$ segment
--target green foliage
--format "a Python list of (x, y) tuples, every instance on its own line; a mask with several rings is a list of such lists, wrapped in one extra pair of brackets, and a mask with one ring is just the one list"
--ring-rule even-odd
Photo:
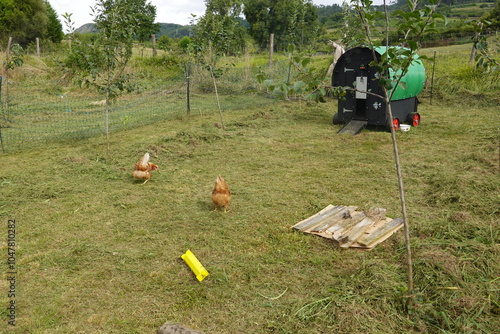
[(208, 0), (206, 3), (206, 10), (204, 15), (198, 20), (195, 31), (195, 35), (193, 41), (196, 52), (201, 53), (205, 53), (209, 49), (219, 56), (226, 55), (235, 55), (240, 54), (244, 51), (245, 45), (245, 30), (238, 18), (241, 11), (241, 5), (240, 1), (234, 0), (224, 1), (226, 0)]
[(165, 35), (161, 35), (156, 42), (157, 47), (161, 50), (166, 51), (168, 51), (170, 47), (172, 44), (172, 39), (169, 37)]
[(496, 29), (496, 30), (500, 29), (500, 1), (496, 1), (495, 6), (486, 16), (485, 19), (489, 21), (490, 22), (489, 27), (492, 29)]
[(178, 45), (180, 49), (184, 52), (187, 52), (190, 46), (193, 42), (192, 39), (186, 36), (183, 37), (183, 38), (179, 40)]
[(62, 29), (62, 25), (58, 18), (56, 11), (52, 7), (48, 1), (44, 1), (47, 8), (48, 18), (47, 34), (44, 37), (54, 43), (60, 43), (64, 37), (64, 33)]
[[(500, 35), (497, 31), (494, 36), (490, 39), (493, 43), (490, 43), (488, 37), (484, 35), (480, 35), (480, 37), (474, 45), (478, 52), (475, 59), (477, 68), (485, 72), (500, 72), (500, 62), (499, 58), (500, 50)], [(492, 48), (490, 44), (494, 44)]]
[(134, 39), (135, 35), (149, 29), (146, 23), (155, 18), (150, 16), (144, 16), (144, 13), (155, 13), (151, 9), (151, 5), (145, 3), (145, 0), (99, 0), (92, 9), (97, 31), (94, 38), (89, 44), (79, 39), (74, 32), (70, 14), (66, 14), (65, 18), (70, 29), (72, 44), (65, 65), (69, 72), (77, 76), (79, 83), (94, 87), (98, 91), (106, 95), (106, 129), (107, 149), (108, 157), (110, 152), (109, 131), (109, 106), (110, 100), (115, 99), (125, 92), (129, 92), (135, 89), (135, 84), (131, 79), (131, 75), (124, 73), (125, 68), (131, 57)]
[(286, 50), (288, 45), (292, 44), (298, 47), (305, 47), (312, 44), (318, 36), (319, 30), (317, 8), (308, 0), (292, 0), (288, 1), (282, 0), (273, 1), (265, 0), (246, 0), (243, 12), (247, 21), (250, 25), (249, 33), (256, 42), (260, 49), (265, 49), (269, 46), (270, 34), (274, 33), (274, 42), (275, 50), (282, 51)]
[(320, 5), (317, 7), (318, 15), (318, 19), (321, 24), (325, 27), (330, 29), (334, 28), (338, 28), (342, 27), (344, 22), (343, 9), (342, 5), (336, 4), (330, 5)]
[(181, 60), (179, 56), (174, 53), (168, 53), (166, 54), (162, 54), (158, 56), (154, 57), (147, 57), (134, 59), (134, 61), (138, 63), (142, 69), (156, 68), (176, 68), (181, 64)]
[(314, 67), (310, 66), (311, 62), (311, 57), (299, 54), (295, 54), (295, 46), (289, 45), (288, 51), (289, 73), (286, 81), (278, 81), (267, 79), (265, 74), (261, 72), (256, 75), (258, 82), (267, 86), (268, 91), (279, 98), (285, 100), (292, 98), (298, 98), (302, 97), (306, 99), (318, 102), (326, 102), (325, 97), (331, 89), (328, 86), (324, 85), (325, 79), (324, 73), (321, 71), (318, 72)]
[(166, 35), (171, 38), (174, 39), (179, 39), (185, 36), (189, 36), (192, 35), (192, 28), (190, 25), (186, 26), (181, 25), (177, 24), (167, 23), (159, 23), (159, 27), (160, 29), (158, 33), (158, 35)]
[(44, 0), (30, 0), (26, 1), (8, 0), (0, 0), (0, 40), (6, 41), (11, 36), (16, 43), (18, 43), (25, 48), (31, 42), (35, 41), (36, 38), (45, 39), (58, 43), (62, 40), (62, 26), (58, 20), (55, 12), (48, 2)]
[(137, 26), (136, 31), (139, 41), (145, 41), (150, 39), (151, 35), (156, 33), (160, 31), (160, 27), (158, 23), (155, 23), (156, 13), (156, 6), (153, 5), (145, 0), (133, 0), (131, 5), (130, 2), (132, 0), (127, 0), (127, 3), (123, 6), (127, 6), (130, 11), (135, 13), (134, 15), (137, 20)]
[(20, 67), (23, 65), (24, 61), (23, 62), (24, 51), (21, 45), (20, 45), (16, 43), (11, 46), (11, 47), (9, 55), (9, 61), (5, 60), (3, 64), (5, 70), (11, 70), (17, 68), (15, 67)]
[(130, 75), (122, 73), (132, 55), (134, 37), (144, 23), (143, 17), (136, 14), (144, 10), (145, 1), (125, 0), (99, 0), (92, 10), (97, 29), (97, 33), (86, 40), (80, 38), (80, 35), (74, 32), (74, 26), (71, 20), (71, 14), (65, 14), (66, 22), (71, 33), (72, 42), (70, 51), (64, 65), (69, 72), (77, 76), (79, 83), (94, 86), (98, 91), (107, 93), (111, 99), (115, 98), (123, 92), (132, 90), (134, 86), (130, 84)]

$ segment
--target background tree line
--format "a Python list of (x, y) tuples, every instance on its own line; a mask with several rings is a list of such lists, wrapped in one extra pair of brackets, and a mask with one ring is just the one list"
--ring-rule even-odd
[[(140, 21), (134, 35), (135, 40), (147, 41), (153, 33), (160, 41), (159, 47), (166, 50), (172, 46), (172, 39), (190, 36), (183, 40), (183, 50), (187, 50), (186, 45), (192, 43), (192, 47), (200, 53), (211, 47), (216, 54), (234, 55), (241, 54), (249, 45), (258, 50), (268, 50), (270, 35), (274, 33), (274, 51), (286, 51), (289, 44), (293, 44), (299, 49), (317, 49), (319, 44), (325, 45), (329, 39), (340, 39), (345, 35), (344, 28), (346, 17), (346, 6), (338, 5), (314, 5), (311, 0), (206, 0), (206, 12), (200, 17), (194, 17), (190, 25), (184, 26), (155, 23), (156, 7), (143, 0), (114, 0), (109, 3), (119, 6), (124, 5), (131, 7), (136, 14), (136, 19)], [(14, 42), (25, 48), (39, 38), (42, 43), (60, 43), (64, 37), (62, 25), (55, 11), (47, 0), (0, 0), (0, 43), (5, 47), (8, 38), (12, 37)], [(500, 20), (498, 0), (493, 8), (493, 0), (482, 1), (472, 0), (448, 0), (441, 3), (438, 12), (451, 18), (448, 25), (441, 27), (423, 37), (431, 40), (439, 35), (462, 33), (474, 33), (476, 28), (474, 23), (469, 23), (470, 19), (475, 19), (479, 9), (489, 13), (486, 18), (489, 23), (485, 28), (498, 29)], [(388, 6), (389, 12), (406, 8), (407, 0), (394, 0)], [(397, 42), (398, 35), (395, 31), (391, 35), (391, 42)], [(464, 6), (471, 9), (466, 11)]]
[(56, 11), (52, 8), (49, 2), (45, 0), (0, 0), (0, 41), (4, 42), (12, 37), (13, 41), (23, 47), (27, 46), (38, 38), (43, 41), (55, 43), (60, 43), (64, 37), (61, 23), (58, 18)]

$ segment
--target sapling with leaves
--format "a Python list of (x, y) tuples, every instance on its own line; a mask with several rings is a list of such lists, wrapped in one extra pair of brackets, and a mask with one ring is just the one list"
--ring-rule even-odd
[[(97, 32), (92, 40), (84, 40), (74, 31), (74, 27), (71, 21), (71, 14), (65, 14), (65, 19), (72, 41), (68, 56), (65, 62), (66, 70), (82, 85), (93, 87), (100, 93), (105, 94), (106, 108), (106, 123), (105, 127), (107, 144), (107, 153), (110, 154), (109, 133), (109, 116), (110, 102), (125, 92), (129, 92), (135, 89), (135, 85), (130, 74), (126, 73), (126, 67), (131, 57), (134, 39), (141, 27), (145, 24), (144, 16), (138, 15), (151, 6), (144, 0), (98, 0), (95, 6), (91, 8)], [(151, 16), (150, 21), (155, 19)]]
[(6, 53), (6, 58), (3, 63), (5, 86), (4, 100), (5, 102), (5, 109), (8, 110), (8, 98), (9, 100), (8, 92), (8, 88), (9, 72), (17, 67), (21, 67), (24, 63), (23, 59), (25, 52), (21, 45), (17, 43), (12, 44), (12, 38), (9, 38)]
[(477, 28), (475, 36), (473, 40), (473, 50), (471, 53), (471, 58), (476, 61), (476, 67), (484, 72), (489, 73), (499, 72), (500, 68), (500, 60), (498, 59), (498, 54), (500, 51), (500, 33), (497, 31), (494, 36), (489, 39), (487, 34), (485, 32), (485, 27), (490, 23), (487, 21), (481, 20), (476, 23)]
[(218, 91), (217, 84), (217, 80), (227, 72), (231, 68), (235, 65), (231, 63), (220, 64), (221, 55), (212, 46), (212, 42), (204, 45), (198, 45), (198, 49), (196, 50), (197, 62), (201, 64), (210, 74), (214, 87), (219, 113), (221, 124), (222, 129), (225, 129), (221, 106)]
[[(293, 84), (289, 82), (284, 85), (276, 85), (262, 76), (258, 76), (259, 81), (267, 84), (268, 88), (274, 92), (287, 90), (287, 94), (298, 82), (303, 91), (302, 97), (312, 99), (316, 101), (323, 101), (326, 94), (330, 91), (341, 98), (349, 91), (356, 91), (378, 97), (385, 102), (387, 116), (389, 120), (389, 124), (393, 124), (391, 105), (392, 96), (398, 87), (405, 88), (405, 84), (401, 79), (407, 74), (412, 62), (419, 61), (416, 52), (420, 47), (420, 40), (424, 32), (434, 29), (435, 19), (441, 19), (447, 21), (445, 17), (436, 12), (441, 0), (429, 0), (425, 3), (421, 0), (408, 0), (408, 11), (399, 10), (393, 13), (400, 19), (396, 27), (401, 37), (399, 46), (388, 45), (389, 25), (389, 15), (385, 0), (383, 4), (383, 12), (377, 10), (372, 7), (373, 1), (369, 0), (351, 0), (351, 11), (345, 11), (356, 15), (348, 19), (352, 29), (353, 24), (358, 25), (355, 33), (346, 35), (343, 41), (348, 47), (363, 46), (372, 50), (373, 58), (369, 65), (375, 70), (378, 82), (382, 89), (382, 94), (378, 94), (368, 91), (363, 91), (354, 87), (325, 87), (324, 80), (318, 80), (308, 68), (309, 61), (299, 61), (292, 57), (295, 67), (301, 75), (300, 80)], [(390, 126), (397, 173), (401, 207), (404, 223), (407, 263), (408, 284), (407, 289), (407, 306), (412, 307), (414, 299), (413, 273), (408, 216), (406, 210), (405, 193), (397, 143), (394, 126)], [(378, 59), (375, 49), (383, 44), (374, 35), (373, 29), (375, 22), (379, 22), (385, 19), (385, 50)]]
[[(17, 44), (18, 43), (12, 44), (12, 37), (9, 37), (8, 44), (6, 52), (6, 58), (3, 63), (4, 74), (5, 78), (4, 86), (5, 88), (4, 97), (4, 114), (2, 118), (3, 120), (7, 120), (10, 118), (9, 111), (9, 72), (17, 67), (21, 67), (24, 62), (23, 58), (24, 54), (24, 50), (21, 45)], [(0, 121), (0, 141), (2, 152), (4, 152), (4, 148), (2, 132), (2, 125)]]
[[(416, 51), (420, 48), (420, 40), (424, 32), (434, 28), (435, 20), (440, 19), (446, 20), (444, 16), (436, 13), (440, 0), (429, 0), (427, 5), (421, 6), (422, 0), (407, 0), (408, 11), (397, 11), (393, 14), (400, 18), (397, 28), (402, 37), (399, 43), (405, 47), (388, 46), (389, 20), (389, 15), (387, 11), (387, 6), (384, 0), (385, 34), (386, 47), (379, 60), (374, 52), (377, 45), (372, 36), (371, 26), (379, 14), (372, 12), (372, 0), (353, 0), (351, 3), (360, 20), (364, 34), (359, 42), (368, 42), (365, 46), (371, 49), (373, 53), (373, 60), (369, 63), (376, 71), (383, 94), (380, 98), (385, 102), (389, 124), (393, 124), (393, 118), (391, 106), (391, 99), (398, 85), (405, 89), (402, 79), (408, 72), (412, 62), (417, 61)], [(407, 306), (412, 307), (414, 300), (413, 271), (408, 217), (407, 215), (403, 180), (396, 137), (395, 128), (391, 126), (391, 136), (397, 172), (401, 206), (404, 223), (404, 227), (407, 259), (407, 275), (408, 279), (407, 294)], [(375, 95), (370, 92), (363, 92), (367, 94)], [(355, 88), (345, 88), (350, 90)]]

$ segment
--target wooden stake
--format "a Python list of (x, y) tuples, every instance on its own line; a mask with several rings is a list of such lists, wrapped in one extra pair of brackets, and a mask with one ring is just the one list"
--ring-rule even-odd
[(274, 35), (272, 32), (270, 35), (269, 53), (269, 64), (272, 64), (273, 62), (274, 43)]
[(152, 34), (151, 36), (152, 44), (152, 48), (153, 56), (154, 58), (157, 54), (156, 43), (156, 38), (155, 34)]

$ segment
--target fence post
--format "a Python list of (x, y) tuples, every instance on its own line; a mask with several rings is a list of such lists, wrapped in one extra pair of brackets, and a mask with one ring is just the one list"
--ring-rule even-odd
[(430, 105), (432, 105), (433, 90), (434, 82), (434, 72), (436, 61), (436, 51), (434, 51), (434, 57), (432, 69), (431, 83), (430, 94)]
[(151, 37), (152, 43), (152, 47), (153, 57), (157, 55), (156, 42), (156, 38), (155, 34), (152, 34)]
[(36, 39), (37, 57), (40, 57), (40, 41), (38, 37)]
[(273, 59), (274, 43), (274, 35), (272, 32), (270, 35), (269, 56), (269, 64), (271, 64), (273, 63)]

